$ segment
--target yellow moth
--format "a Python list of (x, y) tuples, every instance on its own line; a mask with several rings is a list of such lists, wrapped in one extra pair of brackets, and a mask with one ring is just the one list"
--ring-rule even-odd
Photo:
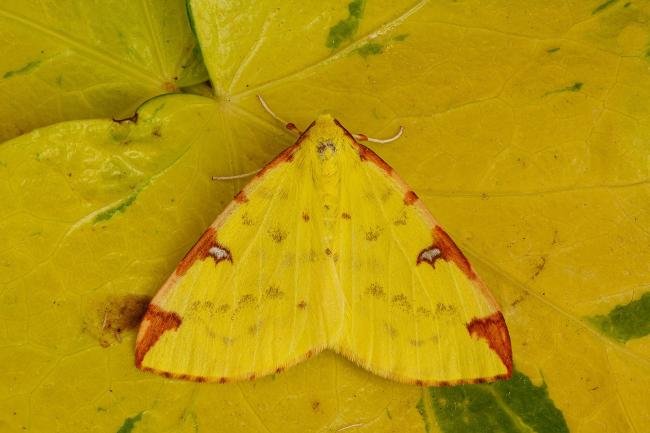
[(140, 327), (135, 350), (136, 367), (168, 377), (206, 382), (250, 380), (281, 371), (324, 350), (333, 350), (375, 374), (401, 382), (422, 385), (442, 385), (484, 382), (508, 378), (512, 373), (512, 357), (509, 333), (496, 301), (457, 246), (435, 220), (416, 195), (378, 155), (360, 143), (335, 119), (324, 114), (309, 126), (295, 143), (270, 162), (248, 183), (194, 245), (150, 303)]

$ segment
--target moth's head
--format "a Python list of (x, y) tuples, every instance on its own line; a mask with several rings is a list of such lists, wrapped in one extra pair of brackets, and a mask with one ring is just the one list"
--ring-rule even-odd
[(310, 128), (305, 133), (304, 143), (310, 148), (309, 150), (315, 154), (321, 162), (331, 161), (345, 146), (349, 146), (355, 141), (352, 136), (340, 123), (340, 122), (327, 113), (319, 116)]

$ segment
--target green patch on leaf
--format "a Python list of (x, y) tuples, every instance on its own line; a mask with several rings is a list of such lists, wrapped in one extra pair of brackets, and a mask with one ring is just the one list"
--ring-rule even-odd
[(598, 315), (587, 318), (599, 331), (608, 336), (622, 342), (626, 342), (631, 339), (643, 337), (650, 334), (650, 292), (645, 292), (639, 299), (624, 305), (617, 306), (606, 315)]
[(619, 0), (606, 0), (606, 1), (602, 3), (598, 6), (592, 11), (592, 15), (596, 14), (603, 11), (604, 10), (612, 5), (618, 1)]
[(101, 212), (95, 216), (94, 223), (110, 220), (117, 212), (122, 213), (135, 202), (139, 192), (136, 192), (128, 197), (117, 205), (106, 210)]
[(576, 82), (571, 86), (568, 87), (562, 90), (567, 91), (575, 92), (580, 91), (583, 85), (583, 83), (581, 82)]
[(555, 90), (547, 92), (542, 96), (547, 96), (553, 94), (565, 92), (577, 92), (581, 90), (583, 86), (584, 83), (580, 82), (575, 82), (575, 83), (569, 86)]
[(408, 33), (405, 33), (397, 35), (392, 38), (393, 40), (399, 42), (403, 42), (409, 35)]
[(41, 62), (41, 60), (34, 60), (36, 61), (32, 61), (17, 69), (8, 71), (4, 73), (3, 77), (4, 79), (8, 79), (16, 75), (26, 74), (27, 73), (35, 69)]
[(378, 55), (382, 53), (384, 49), (384, 45), (374, 42), (368, 42), (356, 50), (358, 54), (365, 58), (372, 55)]
[(117, 433), (131, 433), (134, 428), (136, 423), (137, 423), (141, 420), (143, 412), (140, 412), (140, 413), (133, 417), (129, 417), (125, 419), (124, 423), (122, 425), (117, 431)]
[(515, 372), (512, 379), (491, 384), (444, 387), (429, 387), (427, 396), (417, 408), (422, 416), (426, 426), (429, 421), (425, 416), (425, 404), (431, 405), (441, 431), (447, 433), (501, 432), (506, 433), (569, 433), (568, 427), (561, 411), (557, 409), (549, 397), (546, 384), (536, 386), (523, 373)]
[(326, 40), (326, 45), (328, 48), (337, 49), (345, 39), (351, 39), (356, 32), (359, 26), (359, 23), (362, 17), (365, 4), (365, 0), (352, 0), (348, 5), (349, 14), (347, 18), (339, 21), (338, 23), (331, 27)]
[(428, 414), (426, 410), (425, 403), (423, 397), (422, 399), (421, 397), (416, 406), (416, 408), (423, 420), (424, 424), (425, 431), (426, 433), (430, 433), (431, 429), (431, 425), (430, 420)]
[(549, 48), (545, 51), (548, 53), (553, 53), (558, 51), (561, 49), (558, 47), (551, 47), (553, 48)]

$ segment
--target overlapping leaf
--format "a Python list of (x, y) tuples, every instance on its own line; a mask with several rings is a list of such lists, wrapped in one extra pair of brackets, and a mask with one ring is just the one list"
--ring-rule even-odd
[(52, 2), (34, 0), (4, 1), (0, 7), (0, 42), (3, 46), (0, 61), (0, 141), (29, 131), (34, 128), (63, 120), (108, 116), (119, 117), (131, 111), (148, 98), (202, 81), (206, 78), (199, 51), (189, 26), (183, 0), (141, 1), (77, 1), (67, 0)]

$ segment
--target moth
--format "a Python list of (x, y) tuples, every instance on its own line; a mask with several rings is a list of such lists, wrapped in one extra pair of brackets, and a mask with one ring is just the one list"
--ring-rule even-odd
[(507, 326), (495, 299), (461, 251), (416, 195), (384, 160), (363, 144), (330, 115), (321, 115), (299, 136), (298, 140), (260, 170), (201, 236), (152, 300), (141, 323), (135, 349), (136, 367), (171, 378), (220, 383), (254, 379), (280, 372), (324, 350), (332, 350), (377, 375), (400, 382), (421, 385), (446, 385), (487, 382), (511, 377), (513, 367), (511, 345)]

